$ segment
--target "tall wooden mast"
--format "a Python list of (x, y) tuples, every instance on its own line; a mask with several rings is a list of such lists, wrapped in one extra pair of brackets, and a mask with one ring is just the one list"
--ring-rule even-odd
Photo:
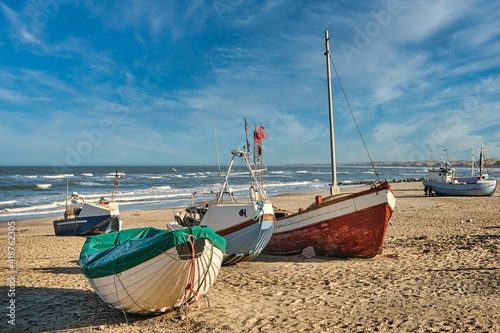
[(331, 145), (331, 155), (332, 177), (332, 185), (330, 189), (330, 193), (331, 195), (339, 193), (339, 189), (337, 183), (336, 169), (335, 152), (334, 134), (333, 115), (332, 97), (331, 88), (330, 65), (330, 61), (329, 40), (328, 31), (325, 31), (326, 52), (325, 52), (327, 67), (328, 94), (329, 108), (330, 131)]

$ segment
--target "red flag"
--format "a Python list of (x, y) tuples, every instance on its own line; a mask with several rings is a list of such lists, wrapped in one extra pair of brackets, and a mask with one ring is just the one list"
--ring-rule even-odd
[(264, 128), (261, 124), (261, 132), (260, 130), (261, 138), (263, 139), (267, 139), (267, 135), (264, 130)]
[(254, 142), (257, 144), (261, 144), (262, 140), (261, 142), (261, 136), (259, 132), (258, 131), (254, 131)]

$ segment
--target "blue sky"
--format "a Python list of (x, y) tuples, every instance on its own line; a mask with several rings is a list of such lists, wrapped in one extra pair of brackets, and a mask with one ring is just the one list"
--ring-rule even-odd
[[(217, 164), (211, 123), (214, 117), (221, 163), (226, 164), (230, 158), (230, 150), (244, 145), (244, 117), (265, 127), (269, 138), (264, 141), (265, 161), (271, 164), (329, 162), (329, 134), (324, 31), (329, 30), (333, 59), (373, 159), (380, 161), (407, 161), (428, 159), (432, 148), (438, 156), (443, 149), (448, 149), (452, 160), (469, 159), (471, 147), (487, 141), (487, 157), (500, 159), (500, 3), (496, 1), (295, 1), (287, 0), (248, 1), (238, 0), (147, 1), (37, 0), (23, 2), (0, 0), (0, 165), (152, 165)], [(337, 162), (357, 162), (368, 160), (335, 77), (333, 87)]]

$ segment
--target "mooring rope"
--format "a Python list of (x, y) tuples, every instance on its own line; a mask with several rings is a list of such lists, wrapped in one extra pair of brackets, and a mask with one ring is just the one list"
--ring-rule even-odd
[(330, 55), (330, 61), (333, 67), (335, 72), (342, 91), (346, 101), (351, 114), (355, 124), (358, 132), (361, 138), (363, 144), (371, 163), (378, 180), (380, 182), (380, 178), (370, 154), (367, 147), (365, 142), (358, 125), (345, 92), (339, 76), (333, 61), (332, 57)]

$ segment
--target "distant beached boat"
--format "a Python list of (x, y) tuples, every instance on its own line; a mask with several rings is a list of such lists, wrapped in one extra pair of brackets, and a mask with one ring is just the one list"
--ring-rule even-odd
[(130, 229), (119, 232), (88, 237), (81, 251), (79, 261), (82, 270), (93, 288), (103, 301), (115, 308), (126, 312), (142, 314), (159, 314), (171, 310), (205, 295), (215, 281), (221, 266), (226, 241), (207, 227), (196, 226), (191, 228), (172, 232), (153, 228)]
[(270, 254), (298, 254), (306, 247), (312, 246), (322, 253), (342, 257), (372, 257), (381, 251), (382, 246), (388, 222), (395, 208), (396, 200), (388, 182), (384, 182), (367, 190), (350, 194), (339, 194), (336, 177), (335, 151), (333, 123), (330, 70), (330, 57), (328, 31), (325, 32), (326, 42), (327, 73), (330, 113), (331, 160), (332, 172), (332, 186), (330, 190), (331, 195), (325, 198), (318, 196), (315, 202), (306, 209), (293, 213), (287, 212), (276, 212), (276, 224), (274, 234), (263, 252)]
[(474, 159), (472, 163), (472, 175), (465, 177), (455, 177), (455, 169), (451, 168), (449, 162), (441, 162), (440, 169), (434, 169), (434, 165), (430, 171), (429, 169), (428, 179), (423, 179), (422, 182), (425, 187), (426, 193), (432, 194), (452, 196), (491, 196), (496, 190), (498, 182), (497, 178), (493, 179), (489, 179), (489, 175), (484, 173), (484, 152), (485, 148), (481, 145), (480, 161), (479, 170), (479, 175), (474, 176)]
[(99, 201), (95, 203), (91, 203), (85, 202), (85, 199), (74, 192), (72, 196), (66, 198), (67, 204), (64, 219), (54, 220), (53, 223), (55, 234), (58, 236), (69, 236), (91, 234), (98, 234), (121, 230), (122, 226), (119, 214), (119, 208), (116, 202)]
[(105, 233), (114, 231), (118, 231), (122, 229), (122, 222), (120, 219), (119, 209), (118, 205), (115, 201), (115, 196), (121, 179), (118, 175), (118, 169), (115, 178), (111, 201), (109, 202), (102, 198), (96, 202), (92, 203), (86, 202), (82, 196), (79, 196), (77, 192), (73, 192), (71, 196), (66, 196), (66, 208), (64, 214), (64, 219), (54, 220), (53, 223), (55, 234), (58, 236), (68, 236)]
[[(189, 207), (175, 215), (176, 222), (168, 224), (167, 228), (171, 230), (177, 230), (195, 225), (201, 225), (208, 226), (227, 241), (226, 254), (222, 265), (229, 265), (253, 259), (260, 254), (271, 238), (273, 233), (275, 220), (273, 207), (262, 185), (262, 172), (267, 169), (260, 159), (253, 169), (245, 152), (238, 149), (232, 151), (233, 156), (226, 175), (224, 183), (216, 198), (215, 203), (198, 206)], [(249, 201), (236, 202), (228, 182), (230, 175), (241, 175), (249, 174), (251, 179), (249, 191), (250, 195)], [(240, 157), (249, 172), (234, 173), (232, 169), (235, 157)], [(224, 195), (228, 195), (228, 200), (224, 201)]]

